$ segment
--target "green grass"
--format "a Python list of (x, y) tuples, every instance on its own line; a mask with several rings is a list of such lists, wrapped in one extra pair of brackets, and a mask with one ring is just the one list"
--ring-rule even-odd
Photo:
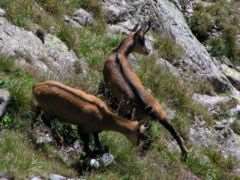
[(174, 40), (169, 37), (165, 36), (167, 37), (159, 36), (155, 35), (154, 37), (155, 37), (154, 47), (157, 51), (160, 57), (161, 57), (169, 61), (171, 61), (179, 59), (184, 55), (184, 51), (182, 47), (175, 42)]
[(1, 135), (0, 142), (0, 157), (1, 155), (0, 164), (0, 172), (8, 172), (12, 174), (19, 179), (27, 179), (28, 176), (37, 175), (41, 175), (45, 176), (51, 173), (57, 173), (68, 176), (77, 176), (75, 171), (67, 167), (62, 163), (58, 162), (56, 159), (47, 157), (44, 153), (36, 150), (27, 136), (18, 131), (6, 130), (1, 132), (0, 137)]
[[(217, 2), (216, 2), (211, 5), (207, 7), (203, 7), (202, 5), (198, 4), (195, 9), (193, 16), (191, 16), (189, 20), (189, 24), (193, 32), (198, 39), (209, 47), (208, 49), (211, 55), (217, 57), (227, 56), (232, 62), (239, 64), (239, 58), (240, 50), (236, 43), (237, 35), (240, 31), (239, 22), (239, 15), (234, 8), (234, 2), (227, 2), (222, 0)], [(214, 27), (219, 35), (217, 36), (209, 36)]]

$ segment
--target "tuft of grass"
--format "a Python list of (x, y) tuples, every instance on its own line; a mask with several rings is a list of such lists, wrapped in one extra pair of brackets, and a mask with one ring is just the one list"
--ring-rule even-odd
[(160, 56), (161, 57), (169, 61), (171, 61), (179, 59), (184, 55), (184, 51), (182, 47), (175, 42), (174, 40), (167, 36), (164, 37), (155, 35), (155, 38), (154, 47), (157, 51)]
[(1, 132), (0, 137), (1, 135), (0, 142), (0, 157), (1, 155), (0, 164), (0, 172), (9, 172), (19, 179), (27, 179), (29, 176), (36, 175), (46, 176), (49, 173), (57, 173), (68, 176), (76, 176), (76, 172), (68, 168), (63, 164), (59, 162), (56, 159), (46, 158), (42, 152), (37, 152), (31, 144), (27, 137), (23, 133), (16, 131), (12, 131), (6, 130)]
[[(216, 57), (223, 56), (228, 57), (231, 61), (235, 63), (239, 63), (239, 58), (240, 50), (237, 46), (237, 41), (236, 43), (237, 35), (239, 32), (239, 16), (232, 7), (234, 2), (231, 3), (226, 1), (220, 0), (207, 7), (204, 7), (200, 4), (197, 5), (194, 12), (192, 18), (191, 16), (189, 20), (189, 24), (193, 32), (200, 41), (204, 43), (209, 47), (208, 49), (211, 54)], [(215, 32), (216, 35), (212, 35), (212, 32)]]
[(193, 152), (189, 154), (189, 157), (186, 163), (187, 165), (193, 173), (203, 178), (204, 179), (209, 179), (216, 180), (223, 179), (239, 179), (231, 173), (231, 172), (236, 164), (237, 163), (232, 157), (224, 158), (221, 153), (214, 150), (215, 149), (208, 148), (206, 149), (201, 149), (197, 151), (195, 149), (195, 153), (193, 153)]

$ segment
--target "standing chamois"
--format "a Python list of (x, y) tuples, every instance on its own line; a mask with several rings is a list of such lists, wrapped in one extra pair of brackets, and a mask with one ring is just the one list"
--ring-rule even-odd
[(87, 154), (91, 153), (89, 146), (89, 135), (92, 134), (94, 135), (95, 146), (103, 151), (102, 146), (99, 140), (98, 133), (104, 130), (109, 130), (118, 132), (124, 135), (134, 144), (144, 146), (147, 138), (145, 134), (146, 126), (138, 121), (133, 121), (122, 118), (111, 112), (104, 102), (98, 98), (92, 95), (88, 94), (81, 90), (70, 87), (58, 82), (54, 81), (46, 81), (34, 85), (32, 90), (34, 101), (33, 108), (36, 114), (33, 123), (40, 114), (42, 112), (49, 115), (49, 117), (57, 117), (61, 121), (77, 125), (79, 130), (80, 135), (84, 143), (84, 150)]
[[(130, 33), (127, 38), (122, 41), (118, 47), (112, 53), (105, 62), (104, 68), (103, 72), (106, 89), (109, 90), (112, 97), (110, 97), (110, 102), (113, 109), (118, 109), (119, 114), (126, 117), (132, 116), (133, 112), (130, 110), (134, 109), (135, 113), (134, 113), (138, 118), (147, 115), (154, 119), (158, 120), (171, 134), (177, 142), (182, 152), (183, 159), (186, 159), (187, 155), (187, 151), (180, 137), (176, 131), (171, 124), (167, 121), (167, 117), (165, 112), (162, 108), (158, 101), (145, 89), (141, 81), (132, 68), (128, 61), (128, 55), (132, 52), (136, 52), (141, 54), (148, 55), (150, 51), (146, 48), (145, 41), (145, 36), (146, 32), (150, 29), (150, 22), (147, 26), (138, 28), (138, 24), (134, 27), (133, 32)], [(116, 106), (114, 108), (114, 102)]]

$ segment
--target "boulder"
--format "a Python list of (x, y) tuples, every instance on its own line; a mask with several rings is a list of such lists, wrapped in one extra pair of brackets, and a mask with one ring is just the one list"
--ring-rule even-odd
[(44, 74), (48, 73), (51, 74), (51, 73), (55, 75), (55, 79), (61, 79), (68, 75), (72, 75), (73, 74), (68, 72), (75, 72), (74, 64), (78, 61), (84, 75), (87, 68), (86, 64), (83, 59), (78, 59), (75, 53), (71, 50), (58, 38), (50, 34), (45, 34), (44, 39), (44, 44), (34, 33), (25, 30), (14, 25), (4, 18), (0, 18), (0, 54), (3, 55), (13, 57), (18, 65), (23, 67), (34, 74), (34, 73), (38, 72)]
[(0, 118), (3, 116), (6, 111), (7, 106), (10, 100), (10, 94), (7, 90), (1, 89), (0, 90)]
[(81, 8), (77, 10), (76, 10), (71, 17), (66, 15), (64, 17), (65, 22), (76, 28), (82, 28), (84, 26), (91, 25), (95, 23), (95, 21), (92, 14)]
[(0, 8), (0, 17), (4, 17), (6, 13), (6, 11)]
[(56, 174), (50, 174), (49, 176), (49, 180), (67, 180), (67, 178), (63, 176)]
[(224, 64), (223, 65), (222, 63), (221, 68), (223, 72), (228, 78), (237, 89), (240, 90), (240, 71), (239, 71), (228, 66)]

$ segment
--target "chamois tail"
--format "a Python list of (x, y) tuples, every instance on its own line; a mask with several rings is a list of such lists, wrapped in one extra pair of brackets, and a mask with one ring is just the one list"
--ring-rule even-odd
[(182, 159), (185, 161), (187, 157), (187, 150), (184, 144), (183, 143), (182, 139), (173, 126), (166, 120), (160, 120), (159, 122), (166, 128), (177, 142), (177, 143), (179, 146), (181, 150), (182, 155)]
[(177, 132), (174, 127), (170, 124), (166, 118), (164, 118), (164, 119), (157, 116), (153, 113), (150, 113), (152, 117), (153, 118), (158, 120), (160, 124), (168, 130), (172, 136), (176, 141), (181, 150), (182, 155), (182, 159), (185, 161), (187, 157), (187, 149), (183, 143), (183, 141), (181, 137)]

